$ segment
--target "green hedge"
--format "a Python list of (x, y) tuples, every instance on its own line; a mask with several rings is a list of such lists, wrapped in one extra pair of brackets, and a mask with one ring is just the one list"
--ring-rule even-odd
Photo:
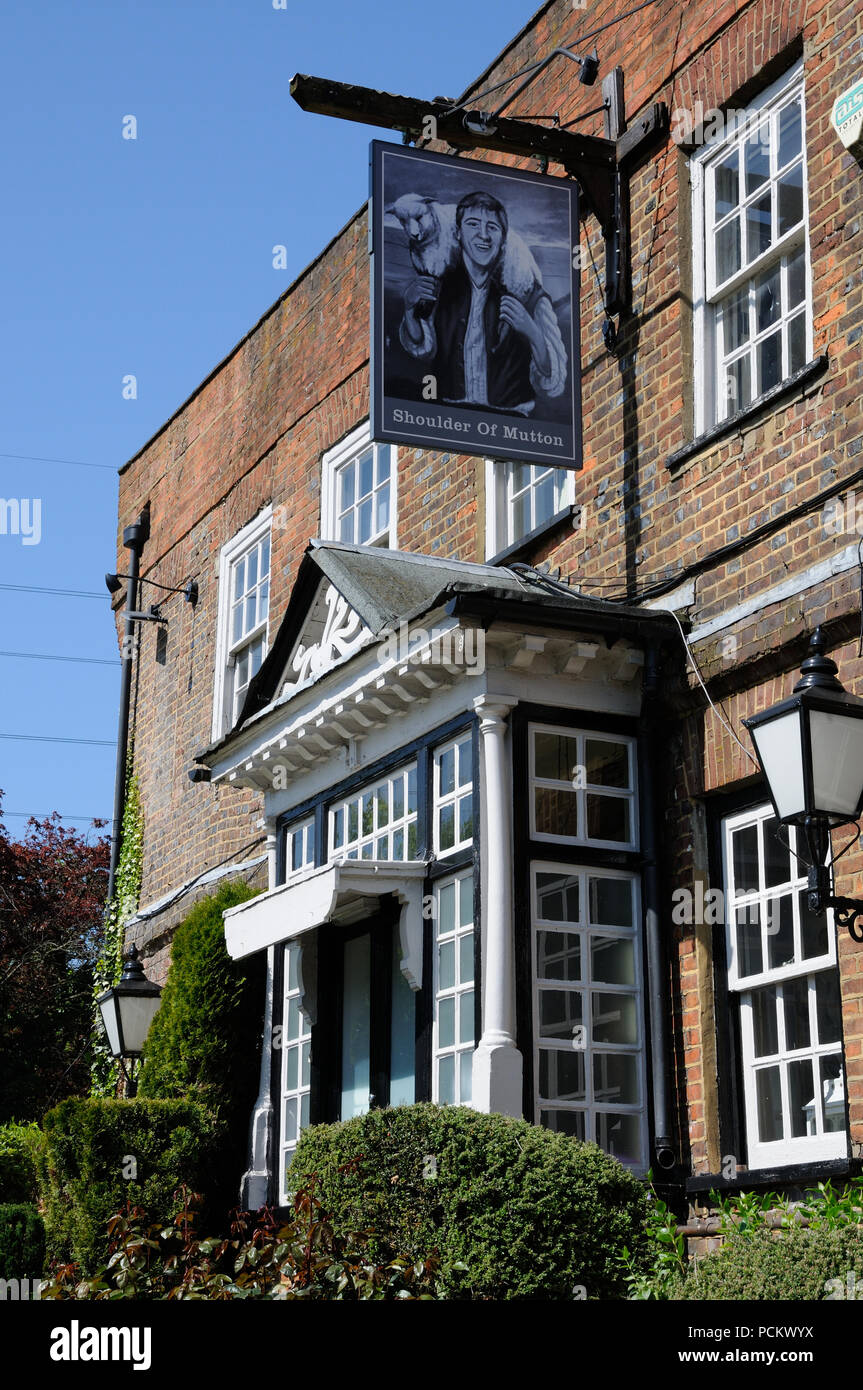
[(67, 1099), (43, 1117), (45, 1141), (39, 1159), (40, 1187), (44, 1205), (48, 1255), (61, 1262), (73, 1258), (89, 1273), (104, 1256), (107, 1245), (106, 1222), (129, 1201), (144, 1208), (153, 1219), (167, 1221), (177, 1208), (173, 1195), (182, 1182), (209, 1197), (213, 1190), (212, 1177), (224, 1139), (224, 1130), (203, 1107), (189, 1101), (126, 1100)]
[[(441, 1292), (448, 1298), (503, 1299), (600, 1299), (627, 1296), (622, 1250), (628, 1247), (637, 1266), (646, 1260), (646, 1193), (637, 1178), (597, 1147), (506, 1116), (480, 1113), (468, 1108), (419, 1104), (370, 1112), (344, 1123), (309, 1127), (303, 1132), (290, 1170), (292, 1187), (301, 1187), (305, 1175), (316, 1174), (315, 1190), (338, 1235), (374, 1227), (371, 1253), (382, 1260), (398, 1253), (422, 1259), (437, 1248), (441, 1259)], [(339, 1172), (355, 1158), (359, 1163)]]
[[(818, 1301), (838, 1293), (846, 1297), (849, 1285), (859, 1299), (863, 1294), (863, 1232), (860, 1227), (852, 1226), (837, 1230), (791, 1230), (774, 1235), (760, 1228), (751, 1234), (730, 1236), (718, 1251), (691, 1263), (685, 1275), (676, 1277), (669, 1286), (667, 1296), (673, 1300)], [(830, 1280), (839, 1280), (839, 1286), (829, 1286)]]
[(45, 1261), (45, 1232), (43, 1222), (36, 1210), (31, 1205), (19, 1204), (0, 1204), (0, 1279), (29, 1279), (38, 1278), (42, 1275)]
[(24, 1123), (10, 1121), (0, 1126), (0, 1204), (34, 1204), (38, 1197), (36, 1156), (41, 1140), (41, 1133), (38, 1125), (32, 1122)]
[(171, 963), (161, 1002), (147, 1038), (138, 1095), (155, 1099), (192, 1099), (207, 1108), (225, 1127), (225, 1140), (211, 1184), (226, 1210), (238, 1202), (240, 1178), (246, 1166), (250, 1120), (259, 1085), (265, 990), (265, 953), (236, 963), (225, 948), (223, 911), (256, 895), (243, 880), (224, 883), (217, 893), (196, 903), (176, 930), (172, 944)]

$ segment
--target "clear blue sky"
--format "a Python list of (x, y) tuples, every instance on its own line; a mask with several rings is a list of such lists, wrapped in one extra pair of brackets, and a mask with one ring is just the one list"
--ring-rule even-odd
[[(0, 17), (0, 245), (3, 270), (0, 381), (0, 497), (41, 500), (41, 540), (27, 546), (22, 535), (0, 534), (0, 584), (83, 591), (95, 598), (0, 590), (0, 651), (91, 658), (109, 665), (0, 656), (0, 734), (109, 741), (107, 747), (0, 738), (0, 779), (9, 832), (19, 837), (27, 823), (8, 812), (51, 812), (85, 818), (111, 815), (119, 677), (116, 642), (103, 575), (115, 566), (117, 468), (136, 452), (366, 199), (368, 141), (387, 133), (301, 112), (288, 95), (289, 77), (298, 70), (422, 97), (457, 96), (527, 22), (540, 0), (435, 0), (435, 4), (296, 0), (276, 11), (271, 0), (4, 0)], [(273, 270), (272, 247), (287, 246), (287, 269)], [(137, 377), (138, 400), (123, 400), (122, 379)], [(136, 117), (137, 140), (122, 139), (123, 118)]]

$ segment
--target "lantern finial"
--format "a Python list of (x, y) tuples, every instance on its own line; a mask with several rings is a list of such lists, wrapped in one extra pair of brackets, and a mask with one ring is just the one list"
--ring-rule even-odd
[(822, 629), (819, 625), (813, 633), (810, 642), (810, 653), (801, 665), (801, 676), (794, 688), (795, 693), (809, 689), (827, 689), (844, 693), (844, 688), (837, 676), (838, 667), (834, 661), (825, 655), (826, 642)]

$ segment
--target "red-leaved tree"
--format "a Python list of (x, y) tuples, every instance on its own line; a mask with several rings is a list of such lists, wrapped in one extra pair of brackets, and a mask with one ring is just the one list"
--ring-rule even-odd
[[(80, 832), (64, 827), (57, 813), (44, 820), (29, 819), (23, 839), (12, 840), (2, 822), (2, 796), (0, 792), (0, 1124), (11, 1118), (39, 1120), (46, 1109), (69, 1095), (84, 1094), (88, 1091), (92, 1010), (93, 968), (100, 949), (109, 852), (107, 835), (90, 844)], [(105, 822), (95, 820), (93, 828), (101, 829)]]

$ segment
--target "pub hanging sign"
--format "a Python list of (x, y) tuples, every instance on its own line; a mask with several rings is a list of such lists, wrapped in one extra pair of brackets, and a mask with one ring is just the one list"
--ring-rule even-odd
[(371, 145), (371, 435), (377, 441), (575, 469), (581, 466), (577, 185), (573, 182), (470, 159), (461, 159), (376, 141)]

